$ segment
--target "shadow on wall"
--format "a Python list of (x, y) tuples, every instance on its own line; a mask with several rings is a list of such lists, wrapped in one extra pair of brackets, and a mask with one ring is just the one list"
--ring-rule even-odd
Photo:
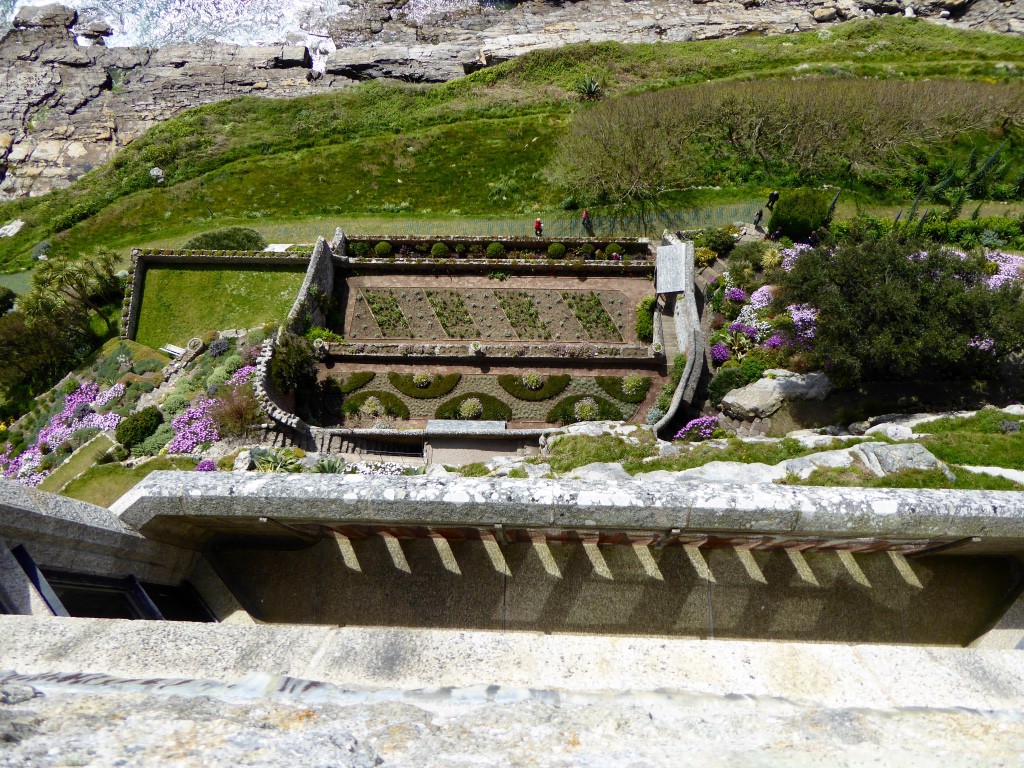
[(998, 619), (1019, 579), (1021, 566), (1011, 558), (929, 557), (908, 561), (887, 553), (789, 552), (670, 547), (658, 550), (646, 546), (542, 543), (499, 546), (496, 542), (384, 537), (325, 539), (306, 549), (291, 551), (221, 548), (216, 554), (219, 570), (256, 618), (270, 622), (379, 626), (854, 642), (967, 644)]

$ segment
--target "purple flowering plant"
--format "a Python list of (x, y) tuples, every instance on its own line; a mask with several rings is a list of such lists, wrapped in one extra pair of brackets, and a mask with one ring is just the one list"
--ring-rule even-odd
[(716, 365), (720, 365), (731, 358), (731, 353), (728, 347), (723, 342), (718, 342), (712, 346), (710, 351), (712, 360)]
[(212, 472), (217, 470), (217, 464), (211, 459), (204, 459), (198, 463), (194, 469), (194, 471), (201, 472)]
[(208, 398), (201, 398), (172, 421), (172, 427), (175, 431), (175, 435), (167, 446), (168, 453), (192, 453), (198, 447), (206, 443), (216, 442), (219, 438), (219, 434), (209, 410), (218, 402)]
[(747, 293), (741, 288), (734, 287), (726, 290), (725, 295), (726, 300), (735, 303), (743, 303), (747, 301)]
[(699, 441), (710, 439), (721, 432), (717, 416), (702, 416), (690, 421), (674, 435), (676, 440)]

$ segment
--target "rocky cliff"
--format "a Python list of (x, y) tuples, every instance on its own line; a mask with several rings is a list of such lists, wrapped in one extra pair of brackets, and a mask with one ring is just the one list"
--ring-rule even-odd
[(155, 124), (193, 106), (249, 94), (278, 98), (320, 93), (371, 78), (390, 78), (411, 82), (440, 82), (535, 49), (589, 41), (614, 40), (625, 42), (684, 41), (752, 33), (775, 34), (805, 30), (852, 18), (880, 14), (921, 15), (946, 24), (1024, 35), (1024, 0), (681, 0), (588, 0), (572, 3), (527, 2), (508, 9), (477, 4), (466, 10), (423, 18), (395, 0), (375, 0), (329, 22), (336, 51), (315, 61), (305, 46), (244, 47), (214, 43), (159, 48), (104, 46), (110, 27), (96, 22), (79, 24), (76, 12), (58, 5), (22, 8), (0, 45), (0, 199), (42, 194), (71, 183)]

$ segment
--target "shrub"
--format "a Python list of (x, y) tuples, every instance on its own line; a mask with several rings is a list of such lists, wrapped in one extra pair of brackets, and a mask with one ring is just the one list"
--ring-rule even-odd
[(175, 432), (173, 427), (169, 424), (163, 423), (156, 430), (153, 434), (133, 446), (131, 452), (134, 456), (155, 456), (173, 439)]
[(412, 381), (415, 386), (419, 388), (424, 388), (429, 386), (433, 379), (432, 375), (422, 372), (418, 372), (412, 376)]
[(763, 252), (761, 258), (762, 269), (767, 272), (777, 269), (781, 266), (783, 258), (780, 249), (774, 246), (769, 246)]
[(13, 290), (5, 286), (0, 286), (0, 315), (6, 314), (9, 311), (14, 307), (16, 301), (17, 295)]
[(331, 377), (327, 380), (335, 382), (341, 394), (349, 394), (363, 387), (372, 381), (375, 377), (375, 372), (371, 371), (358, 371), (352, 373), (343, 380), (337, 377)]
[(347, 470), (347, 464), (344, 458), (336, 456), (329, 456), (318, 460), (312, 468), (310, 472), (317, 473), (336, 474), (345, 473)]
[(575, 411), (576, 403), (582, 400), (590, 400), (597, 406), (597, 413), (595, 419), (618, 421), (624, 419), (621, 411), (612, 403), (604, 398), (593, 396), (578, 395), (565, 398), (554, 406), (547, 415), (547, 421), (553, 423), (570, 424), (580, 420)]
[(363, 402), (359, 409), (359, 413), (364, 416), (377, 417), (384, 415), (384, 406), (378, 398), (374, 396), (368, 396)]
[(435, 242), (431, 248), (430, 253), (432, 258), (437, 259), (445, 259), (449, 257), (450, 253), (448, 246), (441, 242)]
[(163, 416), (157, 407), (149, 406), (129, 416), (120, 422), (115, 430), (116, 440), (128, 449), (152, 435), (163, 421)]
[(451, 399), (442, 404), (435, 413), (435, 419), (463, 419), (467, 417), (461, 415), (461, 406), (465, 400), (475, 400), (479, 402), (482, 410), (478, 418), (483, 420), (506, 421), (512, 419), (512, 409), (499, 399), (485, 393), (471, 392)]
[(475, 419), (480, 417), (483, 412), (483, 406), (479, 399), (474, 397), (469, 397), (461, 402), (458, 409), (459, 417), (463, 419)]
[(657, 298), (654, 296), (646, 296), (638, 303), (637, 308), (636, 332), (640, 341), (649, 343), (653, 340), (654, 324), (654, 314)]
[(631, 374), (623, 378), (613, 377), (598, 377), (594, 380), (602, 390), (612, 397), (623, 402), (632, 403), (640, 403), (644, 401), (651, 384), (651, 378), (637, 374)]
[(591, 397), (585, 397), (574, 402), (573, 409), (574, 416), (576, 421), (592, 421), (597, 419), (599, 414), (599, 409), (595, 400)]
[(745, 385), (758, 380), (762, 377), (767, 367), (764, 361), (756, 357), (748, 356), (740, 363), (740, 369), (743, 374)]
[(561, 259), (565, 257), (566, 249), (564, 245), (560, 243), (551, 243), (548, 248), (547, 253), (549, 258), (554, 259)]
[(830, 201), (828, 193), (819, 190), (807, 189), (796, 189), (782, 194), (773, 211), (768, 226), (770, 232), (779, 232), (795, 241), (805, 241), (812, 232), (826, 225), (829, 220), (829, 205)]
[(505, 249), (503, 244), (498, 242), (492, 242), (487, 246), (486, 253), (486, 259), (502, 259), (505, 255)]
[(729, 255), (735, 246), (735, 239), (730, 228), (724, 227), (713, 227), (702, 230), (695, 239), (695, 246), (708, 248), (715, 252), (720, 257), (724, 258)]
[(263, 412), (255, 396), (252, 384), (248, 383), (239, 386), (227, 386), (218, 392), (218, 398), (208, 412), (216, 425), (220, 436), (247, 436), (252, 433), (254, 426), (262, 421)]
[(723, 367), (713, 378), (708, 386), (708, 394), (711, 401), (716, 407), (720, 404), (725, 395), (733, 389), (743, 386), (747, 383), (743, 371), (738, 367)]
[(714, 262), (718, 255), (714, 250), (705, 246), (695, 247), (694, 260), (696, 269), (699, 270), (708, 267)]
[[(411, 375), (388, 372), (388, 380), (401, 394), (417, 399), (432, 399), (448, 394), (459, 384), (461, 377), (460, 373), (444, 374), (431, 376), (425, 373)], [(422, 386), (416, 382), (415, 376), (427, 376), (426, 386)]]
[(521, 378), (522, 384), (528, 389), (532, 391), (537, 391), (543, 386), (544, 380), (542, 375), (538, 372), (534, 371), (529, 371), (531, 372), (524, 373)]
[(226, 339), (218, 338), (210, 344), (207, 350), (207, 354), (211, 357), (216, 358), (226, 353), (231, 346), (231, 342)]
[(166, 415), (173, 416), (177, 415), (184, 411), (189, 405), (189, 399), (180, 394), (174, 393), (167, 397), (162, 403), (161, 408)]
[(616, 253), (623, 254), (622, 246), (617, 243), (612, 242), (607, 245), (604, 250), (606, 254), (610, 257), (611, 255)]
[(383, 410), (381, 415), (385, 415), (401, 419), (409, 419), (409, 410), (407, 405), (398, 397), (392, 393), (379, 390), (370, 390), (357, 393), (345, 399), (343, 410), (346, 414), (353, 415), (361, 412), (363, 404), (368, 400), (372, 398), (379, 402), (380, 406)]
[(184, 247), (189, 250), (227, 250), (250, 251), (261, 251), (267, 247), (268, 243), (260, 233), (253, 229), (240, 227), (229, 227), (201, 234), (188, 241)]
[(363, 242), (351, 243), (350, 248), (354, 256), (360, 258), (366, 257), (369, 253), (370, 249), (370, 244)]
[(323, 327), (313, 326), (306, 331), (305, 338), (312, 342), (319, 340), (327, 342), (342, 342), (345, 340), (343, 336)]
[[(504, 391), (516, 398), (524, 401), (537, 402), (549, 399), (559, 394), (567, 388), (571, 382), (571, 377), (566, 374), (559, 374), (541, 377), (540, 387), (534, 389), (525, 382), (525, 377), (531, 374), (522, 375), (498, 375), (498, 382)], [(536, 374), (539, 378), (541, 374)]]
[(391, 257), (393, 250), (391, 244), (386, 241), (379, 241), (374, 247), (374, 251), (377, 257), (382, 258), (387, 258)]
[(305, 338), (289, 333), (283, 333), (280, 338), (270, 362), (270, 379), (279, 392), (286, 393), (310, 385), (316, 378), (317, 366), (310, 342)]

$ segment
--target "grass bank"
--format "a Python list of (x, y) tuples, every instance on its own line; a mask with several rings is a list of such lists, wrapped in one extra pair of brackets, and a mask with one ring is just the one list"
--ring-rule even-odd
[(177, 457), (158, 457), (131, 468), (118, 463), (99, 465), (94, 466), (72, 481), (64, 488), (62, 495), (104, 507), (108, 507), (152, 472), (163, 470), (193, 470), (196, 464), (193, 459)]

